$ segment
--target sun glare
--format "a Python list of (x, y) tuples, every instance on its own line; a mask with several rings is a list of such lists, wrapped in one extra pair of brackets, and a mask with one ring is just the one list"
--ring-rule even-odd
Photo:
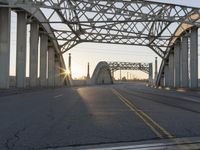
[(72, 69), (72, 77), (75, 78), (81, 78), (82, 74), (80, 67), (76, 66), (73, 66)]

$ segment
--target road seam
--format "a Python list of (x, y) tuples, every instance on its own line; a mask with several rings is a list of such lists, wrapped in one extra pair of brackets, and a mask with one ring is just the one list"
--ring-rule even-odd
[(160, 138), (164, 138), (165, 137), (170, 138), (174, 138), (174, 136), (173, 136), (167, 131), (156, 122), (153, 119), (140, 109), (137, 108), (134, 104), (124, 97), (117, 91), (114, 89), (112, 89), (113, 93), (127, 106), (130, 107), (128, 108), (135, 112), (137, 116), (139, 116), (144, 122), (156, 135), (157, 136)]

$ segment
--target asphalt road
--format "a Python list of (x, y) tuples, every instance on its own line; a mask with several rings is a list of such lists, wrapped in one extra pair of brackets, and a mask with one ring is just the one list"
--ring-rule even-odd
[(119, 84), (113, 85), (70, 88), (51, 89), (0, 97), (0, 150), (43, 150), (51, 148), (69, 147), (74, 147), (86, 145), (133, 142), (153, 140), (168, 139), (187, 137), (200, 137), (200, 93), (196, 92), (177, 91), (171, 90), (157, 89), (146, 87), (144, 84), (138, 83), (132, 84)]

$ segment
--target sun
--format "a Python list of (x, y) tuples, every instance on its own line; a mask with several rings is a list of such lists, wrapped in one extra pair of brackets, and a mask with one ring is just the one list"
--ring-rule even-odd
[(60, 74), (59, 75), (63, 76), (65, 79), (67, 77), (67, 73), (66, 69), (59, 67), (60, 71)]
[[(72, 76), (72, 78), (81, 78), (83, 75), (83, 73), (81, 69), (79, 69), (81, 68), (76, 65), (75, 64), (72, 68), (71, 72)], [(69, 75), (70, 73), (69, 69), (66, 69), (60, 68), (61, 72), (60, 74), (65, 76), (65, 77)]]
[(70, 73), (68, 69), (66, 71), (65, 69), (65, 74), (68, 75)]

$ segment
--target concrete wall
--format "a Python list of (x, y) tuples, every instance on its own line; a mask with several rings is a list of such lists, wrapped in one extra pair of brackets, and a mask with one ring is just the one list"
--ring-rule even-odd
[(86, 86), (87, 84), (87, 80), (72, 80), (71, 82), (71, 86)]
[(96, 84), (111, 84), (112, 82), (112, 78), (110, 74), (110, 70), (106, 68), (101, 68), (101, 70), (99, 72), (98, 76), (96, 80)]
[(110, 72), (109, 65), (108, 66), (107, 62), (99, 62), (96, 67), (93, 73), (92, 77), (89, 82), (89, 84), (113, 84), (113, 80), (111, 74), (111, 70)]
[[(10, 87), (16, 87), (16, 77), (14, 76), (10, 76), (9, 79), (9, 83)], [(30, 78), (28, 77), (26, 77), (25, 84), (26, 86), (23, 88), (30, 87)], [(40, 82), (38, 77), (37, 79), (37, 83), (35, 84), (39, 85), (39, 81)]]

